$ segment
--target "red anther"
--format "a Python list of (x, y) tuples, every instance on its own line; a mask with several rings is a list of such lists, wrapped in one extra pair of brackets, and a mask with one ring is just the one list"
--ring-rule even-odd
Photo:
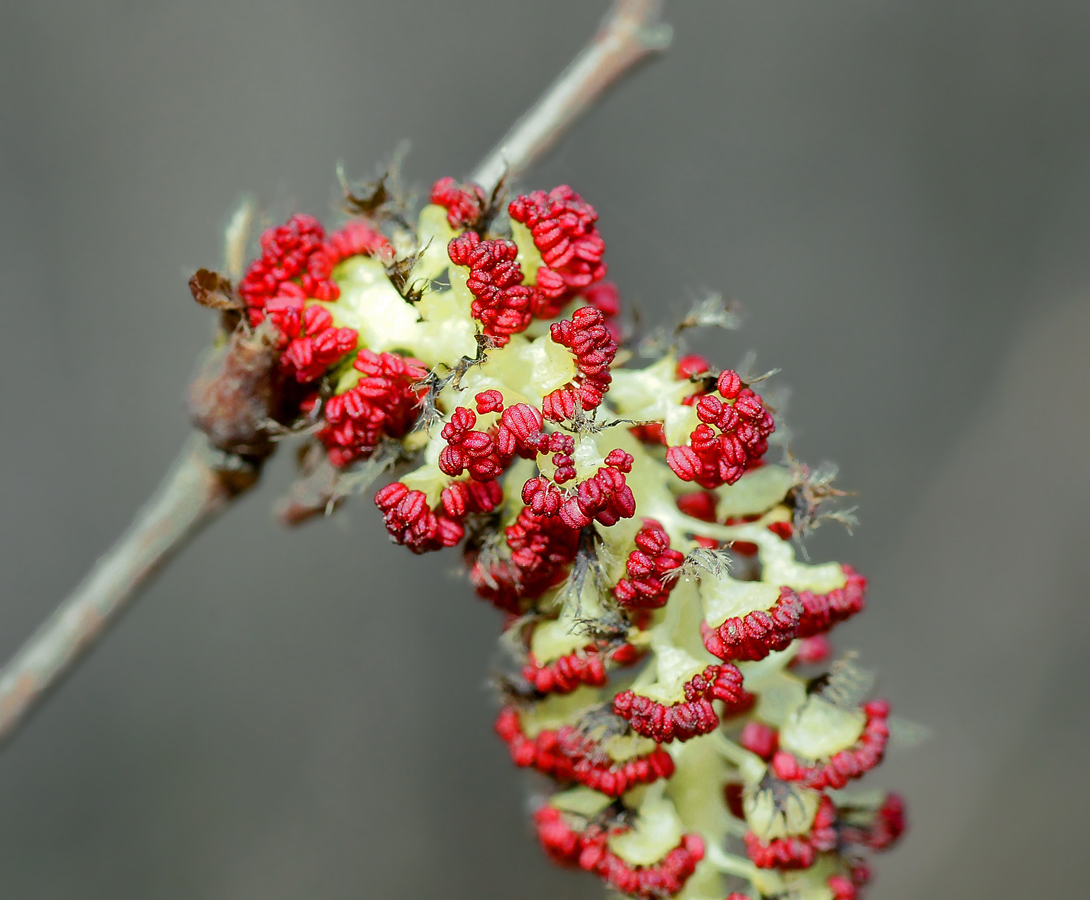
[(676, 502), (680, 511), (693, 518), (708, 522), (716, 522), (717, 495), (709, 491), (699, 491), (692, 493), (684, 494), (678, 497)]
[(542, 410), (545, 417), (553, 421), (565, 421), (574, 418), (577, 409), (581, 402), (579, 391), (575, 388), (561, 388), (553, 391), (544, 397), (542, 405)]
[(778, 746), (778, 732), (766, 724), (756, 721), (751, 721), (744, 727), (740, 737), (740, 742), (743, 747), (761, 757), (766, 762), (771, 759)]
[(726, 399), (734, 399), (738, 397), (742, 387), (742, 382), (736, 371), (730, 370), (725, 370), (718, 377), (716, 386), (719, 393)]
[(537, 314), (543, 318), (551, 318), (558, 314), (566, 300), (603, 278), (607, 270), (602, 260), (605, 247), (595, 225), (597, 214), (577, 193), (565, 184), (547, 193), (539, 191), (517, 197), (508, 207), (511, 218), (527, 226), (544, 263), (538, 270), (536, 285), (544, 299)]
[(840, 622), (849, 618), (863, 609), (865, 604), (866, 579), (855, 571), (851, 566), (844, 564), (842, 568), (846, 578), (845, 585), (826, 594), (815, 594), (809, 591), (797, 592), (803, 607), (798, 633), (798, 637), (808, 637), (824, 633)]
[(501, 392), (494, 389), (484, 391), (480, 392), (475, 395), (476, 411), (480, 414), (492, 413), (495, 412), (500, 413), (504, 410), (503, 396)]
[[(324, 230), (317, 220), (307, 215), (295, 215), (284, 225), (266, 230), (260, 238), (262, 253), (250, 266), (238, 286), (239, 295), (247, 305), (251, 324), (256, 325), (264, 319), (266, 303), (272, 298), (281, 294), (284, 285), (291, 284), (298, 289), (300, 283), (306, 296), (324, 300), (336, 300), (340, 290), (328, 279), (329, 260), (323, 254)], [(311, 269), (318, 273), (325, 272), (325, 282), (313, 275)], [(312, 256), (320, 256), (312, 265)]]
[(605, 465), (615, 468), (624, 473), (629, 473), (635, 458), (630, 454), (618, 448), (613, 450), (606, 456), (604, 461)]
[(740, 660), (751, 661), (763, 659), (771, 652), (786, 649), (798, 634), (803, 605), (794, 591), (787, 587), (782, 587), (776, 603), (767, 610), (755, 610), (742, 617), (729, 617), (719, 627), (712, 628), (702, 621), (700, 626), (704, 644), (710, 653), (724, 660)]
[(540, 411), (525, 403), (518, 403), (504, 410), (501, 417), (501, 424), (512, 432), (517, 442), (526, 445), (532, 436), (541, 431), (543, 421)]
[(560, 811), (546, 804), (536, 811), (533, 816), (534, 827), (539, 841), (549, 858), (561, 865), (573, 866), (577, 865), (582, 848), (581, 835), (567, 826)]
[(757, 466), (767, 449), (767, 439), (774, 429), (774, 421), (758, 396), (750, 388), (742, 388), (737, 373), (729, 370), (720, 374), (717, 382), (720, 398), (710, 394), (695, 394), (686, 401), (695, 403), (701, 423), (690, 433), (689, 444), (669, 448), (666, 460), (680, 480), (696, 483), (708, 489), (736, 482), (746, 470)]
[(811, 766), (803, 764), (794, 755), (779, 749), (772, 758), (772, 769), (781, 780), (802, 782), (808, 788), (819, 790), (843, 788), (849, 781), (860, 777), (882, 761), (889, 736), (888, 718), (890, 705), (884, 701), (872, 701), (863, 707), (866, 718), (862, 733), (852, 746), (835, 754), (829, 759)]
[(526, 480), (522, 489), (522, 500), (534, 515), (545, 517), (557, 516), (564, 501), (560, 490), (551, 481), (541, 476)]
[(817, 635), (810, 637), (798, 640), (798, 650), (792, 662), (805, 665), (815, 665), (828, 659), (832, 651), (831, 645), (826, 635)]
[(364, 375), (353, 388), (329, 398), (322, 410), (325, 425), (318, 435), (327, 448), (330, 461), (339, 467), (368, 456), (384, 437), (400, 438), (407, 434), (419, 415), (417, 405), (424, 392), (412, 389), (428, 372), (421, 361), (391, 353), (376, 354), (369, 350), (361, 349), (353, 366)]
[(829, 877), (827, 884), (833, 895), (833, 900), (857, 900), (859, 894), (857, 888), (850, 879), (842, 875), (834, 875)]
[[(887, 797), (881, 808), (877, 811), (874, 822), (870, 829), (865, 842), (868, 847), (877, 850), (885, 850), (892, 846), (904, 832), (907, 826), (904, 801), (899, 794), (891, 793)], [(869, 876), (869, 872), (864, 873)]]
[(385, 256), (392, 255), (393, 251), (389, 241), (379, 232), (363, 221), (356, 220), (348, 223), (342, 228), (330, 235), (323, 245), (324, 252), (330, 263), (334, 265), (350, 257), (359, 255), (376, 256)]
[(685, 445), (669, 446), (666, 456), (667, 463), (673, 472), (682, 480), (688, 482), (696, 480), (702, 470), (702, 463), (700, 458), (691, 447)]
[(555, 421), (562, 421), (574, 417), (578, 405), (585, 411), (597, 408), (611, 383), (610, 366), (617, 352), (617, 343), (606, 327), (603, 315), (597, 308), (587, 306), (576, 309), (570, 320), (562, 320), (550, 326), (552, 340), (569, 349), (574, 357), (578, 373), (568, 385), (549, 394), (543, 401), (543, 411), (546, 417)]
[(779, 521), (768, 524), (768, 530), (775, 534), (784, 540), (789, 540), (793, 536), (794, 530), (792, 523), (788, 521)]
[(635, 537), (636, 549), (631, 552), (626, 563), (627, 578), (620, 579), (614, 589), (614, 594), (621, 605), (628, 608), (659, 608), (665, 604), (676, 580), (667, 578), (668, 573), (680, 567), (684, 560), (684, 553), (669, 548), (669, 538), (661, 524), (654, 519), (645, 519), (642, 527)]
[(665, 433), (661, 424), (657, 422), (649, 422), (651, 423), (631, 427), (629, 430), (637, 439), (644, 443), (653, 444), (666, 445)]
[(572, 480), (577, 477), (577, 471), (574, 465), (574, 461), (573, 457), (567, 454), (556, 453), (553, 457), (553, 463), (557, 467), (552, 479), (558, 484), (564, 484)]
[(676, 376), (678, 380), (690, 379), (694, 376), (708, 373), (711, 368), (709, 361), (703, 356), (695, 354), (691, 354), (679, 358), (676, 365)]
[(448, 176), (440, 179), (433, 185), (430, 196), (430, 202), (447, 208), (447, 221), (453, 228), (475, 227), (482, 217), (487, 204), (487, 198), (482, 188), (473, 182), (458, 184), (454, 178)]
[(751, 831), (747, 832), (744, 839), (747, 854), (757, 867), (787, 870), (809, 868), (814, 862), (818, 853), (833, 850), (837, 846), (836, 809), (831, 799), (822, 795), (814, 820), (806, 834), (774, 839), (766, 843)]
[(727, 715), (734, 714), (750, 704), (753, 698), (743, 690), (741, 672), (730, 663), (710, 666), (684, 684), (685, 700), (667, 705), (627, 690), (619, 693), (614, 697), (613, 712), (628, 721), (633, 731), (661, 743), (668, 743), (676, 739), (681, 741), (713, 731), (720, 722), (712, 703), (713, 699), (725, 702)]
[(492, 337), (497, 346), (504, 346), (511, 335), (526, 330), (532, 319), (532, 309), (536, 288), (522, 285), (523, 272), (517, 260), (518, 248), (513, 242), (501, 240), (481, 240), (475, 231), (467, 231), (451, 240), (448, 245), (448, 255), (453, 263), (470, 269), (467, 286), (475, 298), (471, 306), (471, 314), (482, 322), (484, 333)]

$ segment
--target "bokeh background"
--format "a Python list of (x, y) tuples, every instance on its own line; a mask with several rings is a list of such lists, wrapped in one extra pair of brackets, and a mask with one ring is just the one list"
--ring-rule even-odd
[[(846, 558), (872, 578), (868, 613), (837, 632), (839, 647), (858, 647), (897, 711), (934, 731), (928, 743), (891, 755), (873, 780), (906, 793), (914, 826), (899, 851), (879, 860), (872, 898), (1074, 896), (1086, 894), (1088, 704), (1086, 698), (1090, 314), (1090, 6), (1080, 0), (918, 0), (912, 3), (687, 0), (668, 4), (676, 41), (670, 54), (623, 85), (526, 184), (571, 183), (599, 208), (612, 275), (651, 321), (667, 321), (709, 288), (737, 297), (749, 311), (746, 329), (704, 343), (726, 365), (757, 349), (759, 365), (783, 367), (796, 455), (815, 463), (834, 459), (859, 497), (862, 526), (852, 538), (826, 527), (811, 546), (816, 558)], [(220, 262), (221, 227), (244, 189), (282, 211), (333, 212), (336, 162), (366, 178), (407, 138), (406, 180), (423, 190), (440, 174), (466, 174), (583, 43), (605, 8), (602, 2), (231, 0), (61, 2), (8, 0), (0, 8), (0, 655), (7, 658), (105, 549), (151, 491), (188, 430), (180, 397), (213, 323), (188, 297), (187, 275)], [(498, 619), (456, 576), (457, 555), (416, 558), (390, 544), (367, 498), (296, 533), (275, 526), (269, 508), (292, 474), (286, 453), (261, 487), (174, 562), (105, 644), (0, 758), (0, 896), (16, 898), (321, 898), (394, 897), (599, 898), (597, 882), (549, 868), (528, 833), (525, 784), (490, 731), (494, 707), (485, 685)]]

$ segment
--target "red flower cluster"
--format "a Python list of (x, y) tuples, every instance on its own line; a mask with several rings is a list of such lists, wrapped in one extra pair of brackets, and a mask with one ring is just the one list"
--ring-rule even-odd
[[(673, 796), (662, 781), (701, 778), (706, 752), (723, 752), (733, 764), (742, 750), (726, 746), (733, 733), (749, 753), (727, 785), (698, 785), (698, 795), (745, 820), (747, 791), (818, 792), (816, 816), (801, 835), (746, 821), (745, 850), (759, 868), (806, 870), (824, 853), (835, 865), (795, 876), (829, 888), (836, 900), (854, 900), (869, 874), (844, 848), (885, 849), (904, 831), (904, 805), (894, 794), (876, 811), (849, 809), (832, 792), (880, 763), (888, 736), (888, 704), (871, 701), (859, 740), (824, 759), (799, 759), (781, 746), (778, 704), (758, 704), (743, 682), (748, 663), (768, 659), (755, 670), (801, 681), (787, 666), (816, 664), (830, 655), (826, 631), (863, 608), (866, 579), (844, 565), (845, 586), (821, 595), (771, 581), (775, 567), (744, 564), (739, 580), (761, 580), (776, 603), (712, 626), (695, 607), (719, 573), (685, 574), (685, 590), (674, 591), (687, 551), (729, 545), (735, 555), (764, 555), (767, 540), (731, 542), (723, 527), (762, 521), (779, 542), (792, 538), (789, 498), (760, 499), (761, 490), (725, 489), (762, 463), (775, 422), (763, 402), (732, 370), (718, 374), (703, 356), (682, 356), (673, 372), (623, 373), (618, 367), (617, 288), (601, 281), (606, 271), (596, 212), (568, 187), (519, 196), (507, 207), (511, 219), (527, 227), (543, 263), (527, 285), (517, 243), (487, 236), (505, 232), (483, 189), (446, 178), (435, 183), (431, 195), (457, 233), (446, 246), (451, 264), (468, 269), (469, 313), (462, 312), (457, 352), (435, 358), (435, 341), (463, 305), (417, 302), (411, 315), (393, 314), (382, 345), (400, 352), (375, 352), (335, 321), (356, 321), (369, 295), (352, 293), (350, 310), (331, 274), (338, 262), (363, 254), (393, 260), (391, 244), (367, 223), (354, 222), (326, 239), (317, 221), (302, 215), (262, 235), (262, 252), (238, 287), (254, 325), (268, 318), (279, 332), (282, 370), (309, 387), (299, 412), (311, 412), (324, 399), (317, 436), (337, 468), (365, 458), (385, 439), (404, 440), (405, 454), (425, 460), (424, 468), (379, 490), (374, 498), (393, 540), (418, 554), (464, 543), (465, 561), (476, 592), (509, 615), (505, 628), (527, 653), (495, 726), (516, 764), (547, 776), (581, 803), (608, 803), (596, 818), (566, 812), (562, 798), (547, 799), (534, 816), (539, 839), (553, 860), (593, 872), (623, 894), (658, 900), (678, 893), (704, 857), (705, 838), (720, 844), (703, 866), (716, 866), (731, 839), (727, 833), (664, 838), (659, 861), (642, 866), (624, 858), (626, 841), (612, 841), (631, 828), (648, 827), (648, 840), (681, 832), (659, 829)], [(525, 368), (556, 361), (556, 346), (570, 353), (576, 372), (569, 382), (540, 398)], [(685, 443), (667, 447), (663, 396), (700, 420)], [(535, 645), (529, 625), (562, 622), (587, 630), (547, 652), (551, 636)], [(621, 435), (592, 474), (600, 436), (617, 421), (642, 423)], [(464, 355), (468, 325), (490, 337), (475, 360)], [(423, 407), (446, 419), (437, 432), (413, 430)], [(537, 319), (554, 320), (572, 303), (571, 317), (532, 330), (533, 340), (510, 340)], [(449, 232), (428, 213), (420, 228)], [(734, 519), (716, 517), (728, 495)], [(437, 364), (429, 376), (413, 352)], [(353, 352), (357, 381), (344, 375)], [(427, 319), (440, 306), (440, 327)], [(769, 659), (794, 643), (795, 653)], [(592, 423), (581, 415), (600, 409)]]
[(837, 831), (835, 827), (837, 816), (836, 808), (831, 799), (824, 795), (820, 800), (814, 820), (807, 834), (773, 839), (765, 843), (752, 832), (747, 832), (745, 839), (746, 851), (755, 865), (761, 868), (774, 868), (786, 870), (808, 868), (813, 865), (817, 853), (834, 849), (837, 844)]
[(772, 758), (772, 770), (781, 780), (799, 782), (815, 790), (843, 788), (849, 781), (858, 778), (879, 764), (883, 757), (890, 733), (888, 724), (889, 704), (883, 700), (872, 700), (863, 706), (866, 719), (863, 731), (855, 745), (837, 753), (828, 760), (814, 765), (804, 765), (793, 755), (782, 750), (777, 751)]
[(511, 335), (526, 330), (533, 317), (532, 303), (536, 293), (534, 287), (522, 285), (523, 271), (517, 260), (518, 248), (514, 242), (503, 240), (483, 240), (473, 231), (467, 231), (451, 240), (448, 246), (448, 256), (453, 263), (470, 269), (467, 286), (475, 299), (471, 305), (472, 316), (482, 322), (484, 333), (492, 337), (496, 346), (505, 346)]
[(363, 222), (351, 222), (325, 242), (323, 227), (314, 217), (301, 214), (292, 216), (286, 224), (266, 230), (260, 237), (262, 255), (251, 264), (238, 286), (238, 294), (246, 304), (251, 324), (257, 326), (264, 318), (268, 301), (283, 293), (288, 285), (298, 285), (304, 297), (324, 301), (336, 301), (341, 291), (331, 277), (334, 264), (350, 256), (382, 254), (389, 250), (389, 242), (382, 235)]
[(552, 392), (544, 398), (542, 408), (545, 418), (558, 422), (573, 419), (577, 410), (590, 411), (599, 406), (611, 383), (610, 368), (617, 352), (617, 344), (605, 323), (603, 313), (594, 307), (582, 307), (574, 312), (572, 319), (553, 324), (550, 328), (552, 339), (572, 351), (578, 373), (569, 384)]
[(395, 542), (406, 546), (415, 553), (423, 553), (457, 545), (465, 535), (463, 520), (471, 513), (491, 513), (503, 499), (502, 491), (496, 483), (455, 482), (442, 492), (440, 511), (428, 507), (426, 494), (417, 490), (411, 490), (400, 482), (395, 482), (377, 492), (374, 502), (383, 513), (385, 526)]
[(625, 894), (650, 900), (678, 893), (692, 874), (705, 852), (703, 841), (695, 834), (685, 834), (679, 844), (654, 866), (631, 866), (608, 848), (609, 832), (592, 824), (579, 832), (564, 822), (564, 814), (550, 806), (544, 806), (534, 814), (534, 824), (543, 847), (552, 859), (561, 865), (576, 866), (595, 873), (610, 886)]
[(757, 394), (743, 384), (735, 371), (727, 370), (718, 375), (717, 390), (722, 400), (711, 394), (701, 395), (695, 404), (700, 423), (691, 434), (689, 444), (670, 447), (667, 452), (667, 462), (679, 479), (711, 489), (723, 484), (733, 484), (764, 455), (768, 448), (767, 439), (774, 429), (774, 420)]
[(563, 435), (547, 436), (541, 429), (543, 423), (539, 412), (528, 404), (520, 403), (504, 409), (501, 393), (495, 390), (480, 393), (475, 397), (479, 412), (502, 412), (498, 426), (487, 432), (472, 430), (477, 421), (477, 414), (463, 406), (456, 407), (449, 422), (442, 428), (441, 437), (449, 443), (440, 453), (438, 466), (445, 474), (456, 477), (468, 470), (472, 479), (483, 482), (491, 481), (498, 477), (510, 463), (516, 453), (531, 459), (546, 449), (551, 437), (561, 439), (560, 446), (569, 447)]
[(308, 383), (319, 378), (357, 346), (358, 334), (354, 329), (335, 327), (332, 315), (325, 307), (316, 304), (306, 305), (302, 289), (289, 281), (281, 286), (281, 293), (266, 302), (265, 312), (279, 330), (281, 346), (286, 348), (280, 359), (281, 369), (301, 383)]
[(665, 605), (675, 582), (667, 576), (681, 566), (685, 556), (679, 551), (670, 549), (669, 537), (660, 523), (652, 519), (645, 519), (643, 526), (635, 538), (636, 548), (630, 552), (626, 564), (626, 571), (629, 577), (620, 579), (614, 589), (614, 594), (620, 604), (627, 608), (655, 609)]
[(675, 770), (673, 759), (665, 749), (657, 747), (648, 753), (619, 762), (612, 760), (601, 746), (580, 734), (571, 725), (555, 730), (542, 730), (532, 740), (524, 733), (519, 713), (514, 707), (508, 706), (501, 710), (495, 726), (496, 733), (508, 746), (513, 762), (523, 768), (531, 768), (560, 782), (580, 784), (612, 797), (619, 797), (635, 786), (671, 777)]
[(430, 196), (430, 202), (441, 206), (447, 209), (447, 221), (452, 228), (475, 228), (483, 215), (488, 201), (482, 188), (474, 183), (458, 184), (450, 175), (440, 179), (433, 185)]
[[(598, 214), (572, 190), (564, 185), (547, 194), (539, 192), (517, 197), (509, 206), (510, 217), (528, 226), (545, 263), (538, 270), (534, 283), (525, 286), (516, 243), (505, 240), (483, 240), (477, 230), (488, 203), (481, 188), (474, 184), (458, 185), (449, 176), (434, 183), (431, 200), (447, 209), (447, 222), (453, 227), (469, 228), (448, 243), (448, 256), (453, 263), (470, 269), (467, 285), (474, 297), (471, 314), (482, 322), (484, 333), (494, 339), (498, 347), (506, 345), (511, 335), (524, 331), (534, 317), (549, 319), (556, 317), (569, 300), (601, 279), (607, 270), (601, 261), (605, 246), (594, 224)], [(607, 315), (616, 308), (616, 293), (597, 292), (591, 306), (601, 306)]]
[(846, 580), (845, 586), (825, 594), (818, 594), (808, 591), (799, 592), (798, 597), (803, 609), (800, 619), (798, 635), (804, 638), (825, 633), (837, 624), (860, 612), (865, 607), (865, 592), (868, 580), (845, 563), (842, 567)]
[(719, 717), (712, 704), (712, 700), (722, 701), (726, 708), (726, 715), (736, 714), (751, 704), (753, 698), (742, 687), (743, 678), (740, 671), (730, 663), (709, 666), (701, 673), (694, 676), (683, 686), (685, 700), (668, 705), (628, 690), (620, 692), (614, 697), (613, 712), (628, 721), (633, 731), (661, 743), (669, 743), (676, 739), (682, 741), (713, 731), (719, 724)]
[(319, 433), (319, 437), (327, 447), (331, 463), (339, 467), (368, 456), (384, 437), (402, 438), (416, 421), (422, 391), (413, 388), (428, 373), (420, 361), (390, 353), (376, 354), (367, 349), (361, 349), (353, 366), (363, 375), (356, 385), (328, 399), (323, 410), (326, 425)]
[(771, 652), (786, 649), (798, 633), (803, 606), (796, 593), (791, 588), (784, 586), (775, 604), (769, 610), (755, 610), (742, 617), (729, 617), (714, 630), (702, 621), (701, 629), (704, 645), (710, 653), (722, 660), (745, 660), (750, 661), (764, 659)]
[(566, 184), (549, 192), (537, 191), (516, 198), (508, 207), (511, 218), (529, 227), (535, 245), (541, 254), (544, 264), (538, 271), (536, 282), (538, 289), (552, 302), (540, 313), (544, 319), (557, 316), (566, 300), (603, 278), (607, 268), (602, 261), (605, 245), (596, 227), (597, 212)]
[(552, 693), (563, 694), (570, 693), (581, 685), (602, 686), (608, 682), (607, 661), (619, 665), (629, 665), (639, 657), (639, 651), (629, 643), (625, 642), (610, 650), (601, 651), (596, 644), (590, 644), (578, 651), (563, 655), (547, 663), (539, 663), (531, 653), (521, 675), (537, 693), (543, 695)]
[(504, 611), (519, 612), (525, 603), (535, 600), (547, 590), (565, 580), (578, 549), (579, 532), (571, 529), (558, 518), (535, 515), (529, 507), (524, 507), (515, 522), (506, 528), (504, 535), (508, 555), (489, 561), (482, 561), (479, 548), (467, 548), (470, 580), (479, 595)]

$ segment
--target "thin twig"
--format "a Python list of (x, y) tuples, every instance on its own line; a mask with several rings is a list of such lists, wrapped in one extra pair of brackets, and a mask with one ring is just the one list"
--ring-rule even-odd
[(213, 456), (203, 435), (193, 435), (152, 498), (107, 554), (100, 558), (86, 578), (19, 651), (0, 674), (0, 745), (9, 740), (48, 694), (115, 623), (144, 584), (166, 560), (180, 550), (187, 541), (257, 479), (244, 473), (229, 474), (212, 467)]
[(662, 0), (616, 0), (596, 35), (530, 110), (520, 119), (470, 177), (490, 193), (503, 177), (514, 178), (527, 170), (545, 155), (602, 94), (648, 57), (667, 48), (672, 36), (671, 27), (661, 22)]
[[(10, 740), (41, 702), (101, 639), (162, 564), (181, 549), (189, 539), (260, 478), (260, 466), (232, 473), (217, 467), (204, 435), (196, 434), (188, 444), (156, 492), (128, 529), (81, 583), (0, 672), (0, 745)], [(664, 49), (670, 43), (671, 29), (660, 21), (662, 0), (616, 0), (596, 36), (478, 168), (472, 179), (491, 192), (503, 177), (521, 174), (537, 162), (605, 91), (650, 54)], [(225, 407), (232, 411), (221, 424), (231, 425), (221, 437), (237, 438), (233, 429), (241, 423), (247, 435), (253, 428), (252, 416), (242, 415), (252, 379), (261, 377), (262, 346), (239, 338), (235, 354), (227, 354), (228, 368), (209, 384), (200, 409), (212, 419), (195, 418), (211, 435)], [(317, 498), (314, 511), (299, 502), (299, 492), (294, 493), (296, 521), (315, 511), (324, 511), (332, 494), (327, 486), (329, 471), (319, 470), (320, 485), (305, 484)], [(263, 417), (270, 399), (262, 396), (259, 411)]]

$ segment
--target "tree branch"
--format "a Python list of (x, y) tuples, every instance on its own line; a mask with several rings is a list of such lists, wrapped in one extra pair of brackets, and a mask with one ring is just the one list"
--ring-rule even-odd
[[(273, 450), (261, 425), (276, 407), (275, 360), (268, 341), (236, 332), (191, 389), (191, 410), (198, 425), (220, 445), (251, 456), (249, 464), (233, 454), (215, 454), (203, 433), (194, 434), (150, 501), (105, 556), (101, 557), (86, 578), (0, 672), (0, 745), (7, 743), (48, 695), (108, 631), (155, 572), (232, 501), (259, 481), (262, 458)], [(662, 0), (616, 0), (595, 37), (478, 168), (472, 179), (491, 192), (503, 177), (521, 174), (537, 162), (605, 91), (644, 59), (669, 45), (672, 30), (660, 21)], [(304, 477), (284, 515), (291, 523), (325, 510), (337, 487), (326, 467), (317, 466), (314, 485)]]
[(530, 110), (521, 118), (470, 177), (488, 192), (493, 190), (503, 177), (517, 177), (539, 161), (598, 99), (607, 90), (648, 57), (667, 48), (672, 39), (672, 29), (661, 21), (662, 0), (616, 0), (596, 35)]
[(160, 566), (243, 491), (256, 482), (256, 472), (227, 473), (213, 466), (214, 455), (203, 435), (193, 435), (152, 498), (107, 554), (100, 558), (86, 578), (19, 651), (0, 674), (0, 744), (8, 741), (48, 694), (115, 623), (138, 592)]

